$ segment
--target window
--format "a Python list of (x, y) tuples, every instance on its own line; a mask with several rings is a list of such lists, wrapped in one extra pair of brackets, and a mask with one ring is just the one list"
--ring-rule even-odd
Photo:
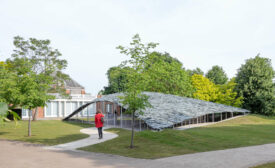
[(52, 112), (51, 111), (51, 102), (47, 102), (46, 105), (46, 116), (51, 116)]
[(53, 117), (57, 116), (59, 109), (59, 107), (58, 102), (52, 102), (53, 109), (52, 110), (52, 116), (55, 116)]
[(22, 117), (28, 117), (28, 110), (26, 109), (22, 109)]
[(71, 114), (72, 110), (71, 112), (71, 102), (66, 102), (66, 110), (65, 114), (66, 116), (70, 114)]
[(65, 115), (65, 106), (64, 102), (61, 102), (61, 109), (60, 116), (64, 117)]
[(106, 107), (107, 113), (112, 113), (112, 104), (107, 104), (107, 109)]

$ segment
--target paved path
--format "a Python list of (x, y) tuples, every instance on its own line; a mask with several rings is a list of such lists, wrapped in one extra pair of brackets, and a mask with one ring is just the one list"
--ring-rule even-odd
[(50, 150), (45, 150), (43, 146), (22, 142), (0, 140), (0, 168), (35, 168), (39, 167), (46, 168), (62, 168), (60, 167), (73, 168), (77, 167), (86, 168), (96, 167), (99, 168), (138, 168), (142, 167), (149, 168), (179, 168), (183, 167), (194, 168), (246, 168), (263, 163), (271, 161), (275, 161), (275, 144), (271, 144), (225, 150), (206, 152), (172, 157), (153, 160), (139, 159), (130, 158), (119, 156), (80, 151)]
[(161, 162), (177, 164), (181, 167), (200, 168), (246, 168), (264, 163), (275, 161), (275, 144), (268, 144), (256, 146), (246, 147), (231, 149), (215, 151), (199, 153), (183, 155), (179, 156), (170, 157), (157, 160)]
[(103, 131), (103, 139), (98, 139), (98, 132), (96, 128), (83, 128), (85, 129), (81, 129), (80, 132), (90, 135), (88, 138), (83, 139), (76, 141), (64, 144), (57, 145), (53, 146), (45, 147), (45, 149), (58, 150), (75, 150), (78, 148), (95, 144), (103, 142), (117, 137), (119, 135), (112, 133)]

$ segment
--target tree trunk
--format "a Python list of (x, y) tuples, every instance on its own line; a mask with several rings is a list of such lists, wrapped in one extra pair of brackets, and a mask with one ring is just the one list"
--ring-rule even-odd
[(28, 136), (31, 136), (31, 122), (32, 110), (29, 109), (29, 116), (28, 129)]
[(131, 141), (130, 148), (133, 148), (133, 144), (134, 134), (134, 112), (132, 112), (132, 130)]
[(37, 119), (38, 107), (36, 107), (35, 110), (33, 117), (33, 121), (36, 121)]

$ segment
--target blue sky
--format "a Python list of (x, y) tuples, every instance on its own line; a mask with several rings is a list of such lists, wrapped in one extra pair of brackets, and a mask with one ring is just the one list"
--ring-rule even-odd
[(199, 0), (176, 0), (170, 1), (162, 0), (59, 0), (0, 0), (0, 60), (4, 60), (9, 57), (13, 49), (13, 37), (19, 35), (25, 38), (34, 37), (40, 39), (51, 39), (52, 47), (59, 49), (69, 64), (65, 72), (85, 87), (87, 91), (95, 95), (102, 88), (107, 85), (106, 73), (109, 67), (115, 66), (127, 58), (114, 48), (119, 45), (128, 45), (133, 35), (139, 33), (144, 42), (156, 42), (160, 43), (156, 50), (169, 53), (180, 60), (185, 68), (192, 69), (199, 67), (205, 72), (215, 65), (222, 66), (230, 78), (237, 74), (237, 69), (249, 58), (253, 57), (259, 53), (264, 57), (272, 59), (273, 68), (275, 68), (275, 1), (271, 0)]

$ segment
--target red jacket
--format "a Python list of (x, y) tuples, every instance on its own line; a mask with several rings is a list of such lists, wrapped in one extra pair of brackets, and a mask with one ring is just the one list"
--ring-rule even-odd
[(104, 115), (100, 113), (99, 113), (95, 115), (95, 126), (98, 128), (103, 127), (103, 122), (102, 124), (101, 118), (105, 116)]

